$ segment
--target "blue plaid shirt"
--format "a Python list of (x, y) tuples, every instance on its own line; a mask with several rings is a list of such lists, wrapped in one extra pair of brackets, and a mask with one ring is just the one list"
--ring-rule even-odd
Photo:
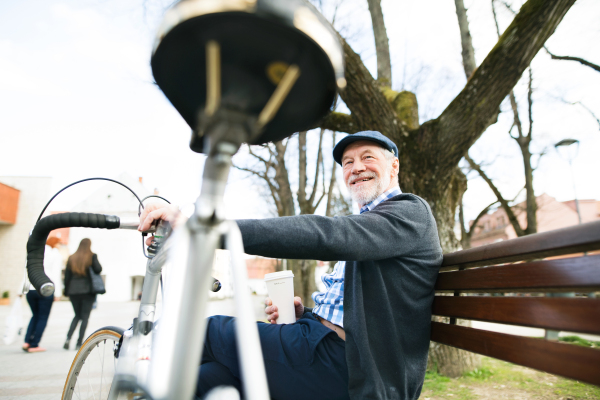
[[(313, 293), (312, 298), (316, 304), (313, 309), (313, 313), (343, 328), (343, 303), (344, 283), (345, 261), (341, 261), (336, 264), (332, 273), (322, 276), (321, 279), (326, 288), (325, 292), (317, 292)], [(360, 210), (360, 214), (371, 210), (381, 203), (393, 197), (402, 193), (399, 187), (395, 187), (383, 193), (370, 203), (364, 206)]]

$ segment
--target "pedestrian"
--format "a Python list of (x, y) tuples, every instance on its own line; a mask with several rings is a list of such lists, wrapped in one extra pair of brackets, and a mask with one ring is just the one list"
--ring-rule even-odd
[[(27, 301), (32, 311), (32, 316), (25, 337), (24, 343), (22, 347), (23, 350), (30, 353), (47, 351), (39, 345), (44, 331), (46, 327), (53, 302), (56, 299), (52, 296), (46, 297), (41, 295), (31, 286), (26, 296)], [(47, 239), (44, 254), (44, 264), (45, 270), (49, 277), (55, 282), (60, 282), (63, 262), (62, 257), (57, 247), (60, 241), (58, 237), (51, 237)]]
[(91, 281), (90, 268), (98, 275), (102, 270), (97, 255), (91, 252), (91, 240), (87, 238), (82, 239), (76, 252), (69, 257), (65, 273), (65, 294), (70, 298), (75, 314), (70, 326), (63, 348), (68, 351), (71, 338), (79, 322), (81, 321), (78, 339), (76, 345), (76, 349), (80, 348), (85, 337), (85, 332), (93, 305), (96, 299), (96, 294), (93, 290)]

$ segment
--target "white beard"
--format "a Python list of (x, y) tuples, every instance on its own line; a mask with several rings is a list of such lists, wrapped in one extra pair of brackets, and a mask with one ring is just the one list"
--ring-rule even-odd
[[(368, 204), (374, 200), (383, 193), (390, 183), (389, 172), (387, 170), (384, 178), (379, 177), (373, 172), (364, 172), (358, 175), (351, 175), (346, 183), (346, 185), (350, 193), (352, 200), (363, 206)], [(362, 178), (373, 178), (367, 184), (356, 187), (349, 182)]]

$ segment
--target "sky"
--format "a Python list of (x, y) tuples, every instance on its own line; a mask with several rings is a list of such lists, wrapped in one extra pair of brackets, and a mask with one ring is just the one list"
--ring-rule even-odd
[[(154, 36), (163, 14), (167, 0), (23, 0), (0, 3), (0, 176), (51, 176), (54, 192), (76, 180), (97, 176), (115, 178), (124, 172), (143, 181), (150, 190), (156, 188), (173, 203), (185, 206), (192, 203), (198, 194), (204, 157), (189, 150), (190, 129), (154, 84), (149, 63)], [(546, 150), (535, 173), (536, 194), (546, 193), (562, 201), (574, 198), (574, 184), (579, 199), (600, 198), (599, 170), (600, 126), (593, 114), (600, 117), (600, 73), (574, 62), (553, 61), (542, 50), (532, 63), (534, 82), (534, 152)], [(421, 122), (437, 117), (462, 88), (466, 81), (461, 62), (460, 39), (453, 2), (449, 0), (382, 0), (393, 65), (393, 89), (415, 91), (419, 102)], [(504, 102), (498, 123), (489, 128), (470, 151), (471, 157), (483, 163), (507, 198), (513, 198), (524, 184), (522, 163), (517, 145), (507, 134), (512, 122), (508, 105)], [(578, 56), (600, 65), (600, 3), (593, 0), (578, 0), (546, 45), (554, 54)], [(366, 0), (323, 0), (323, 12), (330, 20), (335, 16), (335, 26), (361, 56), (367, 67), (376, 75), (375, 50)], [(226, 199), (229, 218), (261, 217), (272, 214), (272, 208), (260, 195), (256, 181), (239, 171), (231, 172)], [(482, 61), (497, 39), (489, 1), (465, 0), (478, 64)], [(470, 173), (469, 188), (465, 196), (466, 212), (471, 219), (495, 198), (481, 179)], [(67, 211), (97, 189), (99, 183), (86, 183), (61, 194), (49, 209)], [(573, 181), (568, 161), (558, 154), (552, 145), (564, 138), (578, 139), (580, 146), (572, 161)], [(526, 124), (526, 81), (522, 80), (514, 89)], [(501, 30), (513, 20), (510, 11), (499, 4), (498, 9)], [(248, 162), (242, 151), (235, 160), (240, 165)], [(513, 0), (513, 6), (517, 11), (521, 3)]]

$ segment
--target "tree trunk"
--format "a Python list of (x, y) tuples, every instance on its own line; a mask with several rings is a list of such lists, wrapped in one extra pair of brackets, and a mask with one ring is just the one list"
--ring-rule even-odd
[(530, 234), (537, 233), (537, 202), (533, 186), (533, 169), (531, 163), (531, 158), (530, 143), (532, 139), (533, 127), (533, 123), (532, 108), (533, 104), (532, 99), (532, 71), (530, 66), (529, 71), (528, 94), (528, 111), (529, 127), (527, 136), (521, 141), (519, 143), (523, 157), (526, 186), (527, 227), (526, 230), (526, 234)]
[(472, 353), (452, 347), (440, 344), (435, 342), (431, 342), (428, 358), (428, 370), (437, 371), (439, 374), (453, 378), (457, 378), (463, 375), (464, 372), (472, 370), (476, 368), (480, 365), (480, 357)]
[(317, 264), (317, 261), (311, 260), (305, 260), (287, 259), (287, 268), (293, 272), (294, 276), (294, 295), (302, 297), (303, 304), (307, 307), (314, 307), (314, 302), (311, 297), (312, 293), (316, 291), (315, 274), (315, 268)]
[(528, 143), (527, 145), (520, 145), (523, 159), (526, 185), (526, 202), (527, 222), (527, 226), (525, 230), (525, 235), (536, 233), (537, 231), (537, 202), (533, 187), (533, 169), (531, 165), (531, 154)]

